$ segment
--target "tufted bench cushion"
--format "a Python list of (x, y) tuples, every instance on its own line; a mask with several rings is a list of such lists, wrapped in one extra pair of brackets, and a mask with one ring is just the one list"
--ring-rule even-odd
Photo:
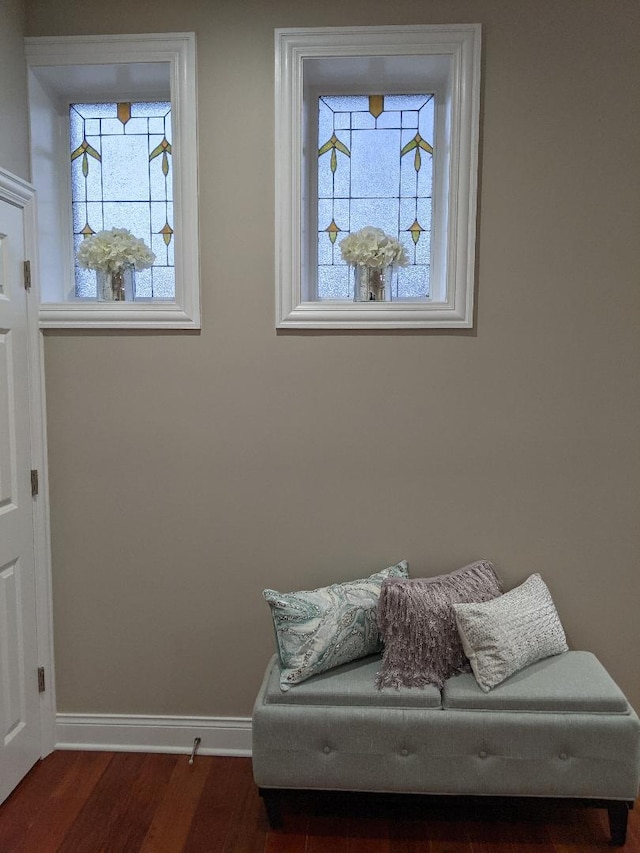
[(516, 711), (545, 713), (630, 714), (630, 709), (626, 697), (594, 655), (584, 651), (574, 651), (544, 659), (515, 674), (487, 693), (481, 690), (472, 674), (464, 674), (450, 679), (445, 683), (442, 694), (442, 704), (445, 709), (456, 709), (490, 711)]
[(373, 687), (376, 675), (381, 666), (381, 657), (377, 654), (325, 672), (297, 685), (286, 692), (281, 691), (279, 684), (280, 668), (277, 662), (277, 656), (273, 658), (267, 670), (268, 674), (263, 694), (265, 704), (272, 705), (328, 706), (339, 707), (343, 706), (360, 707), (375, 703), (377, 707), (441, 709), (441, 693), (433, 684), (423, 688), (407, 688), (379, 691)]
[(632, 802), (637, 798), (640, 768), (640, 721), (622, 693), (595, 656), (586, 652), (570, 651), (532, 665), (485, 694), (468, 674), (448, 679), (441, 694), (435, 687), (378, 690), (373, 683), (381, 660), (375, 655), (314, 677), (284, 693), (279, 688), (280, 667), (276, 656), (271, 660), (255, 704), (253, 719), (253, 765), (255, 781), (261, 790), (293, 788), (426, 794), (556, 797)]

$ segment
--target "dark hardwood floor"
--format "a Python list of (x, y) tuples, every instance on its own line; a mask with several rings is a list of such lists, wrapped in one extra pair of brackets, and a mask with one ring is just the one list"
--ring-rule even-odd
[[(587, 853), (610, 850), (606, 812), (567, 803), (530, 801), (442, 799), (299, 793), (283, 799), (284, 829), (270, 832), (262, 803), (252, 780), (250, 759), (198, 756), (190, 766), (187, 756), (144, 754), (59, 751), (39, 763), (0, 808), (0, 853), (261, 853), (437, 853)], [(640, 853), (640, 804), (630, 813), (628, 839), (623, 853)]]

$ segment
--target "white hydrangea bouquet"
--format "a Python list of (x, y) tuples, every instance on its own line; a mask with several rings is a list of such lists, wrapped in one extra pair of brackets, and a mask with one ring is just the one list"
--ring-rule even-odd
[(143, 240), (136, 237), (127, 229), (121, 228), (113, 228), (108, 230), (101, 231), (83, 240), (78, 248), (77, 255), (78, 262), (81, 267), (105, 273), (117, 273), (128, 267), (132, 267), (137, 270), (149, 268), (155, 260), (155, 255), (147, 246)]
[(391, 266), (407, 266), (408, 260), (404, 247), (398, 240), (384, 233), (382, 229), (371, 226), (367, 226), (348, 236), (339, 243), (343, 260), (352, 266), (358, 267), (379, 268)]

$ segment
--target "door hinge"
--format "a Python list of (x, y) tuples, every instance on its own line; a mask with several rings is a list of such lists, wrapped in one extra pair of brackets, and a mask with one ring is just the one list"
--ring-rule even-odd
[(25, 290), (29, 291), (31, 288), (31, 266), (29, 260), (25, 260), (23, 264), (23, 270), (24, 284)]
[(45, 680), (45, 671), (44, 667), (38, 667), (37, 674), (38, 672), (38, 687), (39, 693), (43, 693), (46, 689)]
[(33, 498), (39, 494), (39, 479), (38, 470), (32, 468), (31, 473), (31, 491)]

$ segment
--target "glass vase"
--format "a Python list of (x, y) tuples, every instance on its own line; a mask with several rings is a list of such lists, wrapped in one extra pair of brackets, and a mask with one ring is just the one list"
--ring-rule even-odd
[(392, 265), (381, 267), (355, 266), (354, 302), (392, 301)]
[(134, 301), (134, 269), (132, 265), (127, 265), (120, 270), (110, 272), (96, 271), (97, 287), (97, 300), (100, 302), (109, 302)]

